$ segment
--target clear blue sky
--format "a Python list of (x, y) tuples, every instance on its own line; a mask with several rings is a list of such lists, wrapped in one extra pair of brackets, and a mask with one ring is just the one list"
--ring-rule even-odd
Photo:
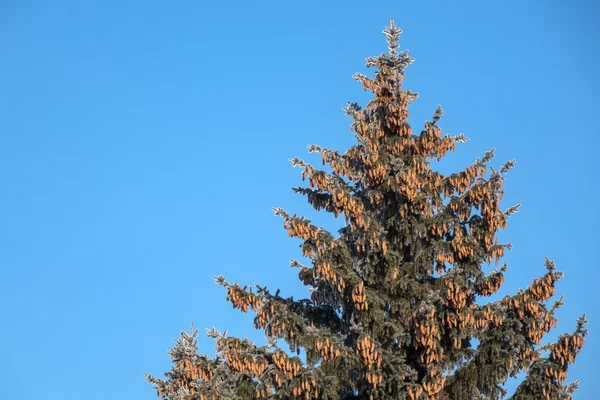
[[(440, 103), (446, 113), (440, 125), (449, 134), (463, 133), (472, 139), (443, 161), (444, 172), (465, 167), (493, 146), (497, 149), (496, 167), (516, 157), (516, 168), (507, 176), (504, 207), (522, 201), (521, 213), (513, 216), (502, 238), (515, 246), (505, 259), (510, 264), (502, 294), (512, 293), (544, 273), (544, 255), (554, 259), (565, 275), (556, 292), (565, 295), (566, 306), (559, 312), (560, 324), (554, 335), (574, 329), (577, 316), (587, 311), (591, 334), (568, 379), (582, 379), (577, 399), (596, 399), (600, 324), (598, 286), (594, 279), (598, 266), (598, 123), (599, 3), (595, 1), (377, 1), (267, 1), (203, 2), (199, 1), (1, 1), (0, 5), (0, 263), (2, 270), (0, 297), (0, 399), (137, 399), (156, 398), (142, 372), (160, 375), (171, 366), (167, 351), (182, 328), (211, 326), (260, 341), (263, 336), (252, 328), (251, 318), (233, 310), (211, 278), (218, 273), (241, 283), (261, 283), (298, 297), (305, 293), (288, 261), (300, 256), (298, 241), (290, 239), (270, 208), (276, 206), (315, 217), (303, 199), (289, 189), (300, 184), (300, 170), (292, 168), (287, 159), (296, 155), (311, 161), (305, 147), (309, 142), (346, 150), (354, 142), (341, 108), (348, 101), (366, 102), (370, 98), (350, 76), (365, 71), (364, 58), (386, 50), (382, 31), (391, 16), (404, 31), (401, 43), (417, 61), (407, 69), (406, 87), (422, 94), (412, 109), (411, 122), (418, 129)], [(313, 220), (334, 228), (339, 223), (321, 214)], [(202, 336), (202, 351), (213, 355), (212, 341)]]

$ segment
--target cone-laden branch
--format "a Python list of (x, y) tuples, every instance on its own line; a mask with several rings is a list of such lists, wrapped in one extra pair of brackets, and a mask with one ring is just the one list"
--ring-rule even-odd
[(574, 363), (576, 356), (583, 347), (587, 333), (585, 326), (588, 322), (584, 315), (577, 320), (578, 326), (574, 333), (561, 335), (555, 343), (544, 347), (551, 354), (546, 358), (540, 358), (535, 361), (532, 366), (529, 374), (517, 389), (514, 395), (509, 398), (512, 400), (521, 400), (530, 399), (534, 396), (540, 399), (549, 399), (572, 400), (571, 396), (578, 387), (578, 381), (565, 385), (563, 385), (569, 365)]

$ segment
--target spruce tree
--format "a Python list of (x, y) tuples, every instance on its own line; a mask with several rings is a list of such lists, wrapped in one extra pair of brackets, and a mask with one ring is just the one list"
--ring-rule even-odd
[(408, 123), (408, 107), (418, 94), (402, 88), (406, 67), (414, 61), (406, 51), (399, 52), (400, 29), (392, 22), (384, 31), (390, 53), (367, 58), (366, 66), (376, 68), (373, 79), (359, 73), (353, 77), (375, 97), (364, 108), (352, 102), (345, 109), (358, 142), (344, 153), (310, 144), (308, 151), (321, 154), (325, 171), (294, 157), (291, 162), (302, 169), (302, 177), (309, 185), (293, 189), (306, 197), (313, 208), (342, 216), (345, 224), (337, 236), (301, 217), (277, 208), (274, 213), (282, 218), (289, 236), (302, 239), (302, 255), (310, 259), (310, 266), (291, 260), (305, 286), (309, 286), (310, 298), (295, 300), (257, 285), (249, 287), (228, 283), (223, 276), (214, 279), (227, 290), (227, 299), (237, 310), (255, 313), (254, 326), (264, 331), (269, 343), (259, 347), (247, 339), (227, 336), (213, 329), (206, 332), (217, 341), (214, 359), (198, 353), (197, 330), (182, 333), (170, 353), (174, 365), (163, 380), (146, 375), (161, 398), (173, 400), (201, 399), (328, 399), (500, 399), (507, 396), (503, 384), (523, 371), (527, 374), (510, 399), (570, 399), (578, 383), (564, 384), (568, 368), (582, 347), (587, 333), (585, 315), (579, 319), (573, 333), (562, 334), (555, 342), (540, 346), (543, 336), (558, 324), (554, 313), (562, 304), (561, 299), (547, 306), (562, 275), (551, 260), (545, 259), (546, 272), (526, 289), (489, 303), (483, 299), (497, 292), (503, 283), (506, 264), (486, 275), (482, 266), (499, 262), (510, 245), (499, 243), (496, 235), (520, 205), (501, 210), (503, 175), (513, 167), (514, 161), (508, 161), (497, 171), (487, 165), (494, 156), (493, 149), (462, 171), (447, 176), (431, 169), (431, 160), (440, 160), (467, 137), (442, 135), (438, 124), (443, 113), (439, 106), (417, 134)]

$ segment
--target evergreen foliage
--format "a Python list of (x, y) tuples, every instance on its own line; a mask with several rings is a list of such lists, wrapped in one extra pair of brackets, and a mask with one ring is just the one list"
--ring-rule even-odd
[[(499, 244), (495, 234), (506, 226), (508, 216), (518, 211), (518, 204), (501, 212), (503, 175), (514, 166), (511, 160), (497, 171), (487, 165), (495, 153), (490, 150), (466, 169), (447, 176), (430, 169), (430, 160), (439, 160), (467, 137), (442, 135), (438, 123), (443, 113), (439, 106), (421, 131), (415, 134), (408, 123), (408, 107), (418, 94), (402, 88), (405, 68), (414, 61), (405, 51), (398, 52), (401, 30), (392, 22), (384, 31), (390, 53), (368, 58), (366, 65), (377, 69), (372, 79), (360, 73), (354, 76), (375, 98), (364, 108), (353, 102), (343, 109), (351, 118), (358, 143), (344, 153), (310, 144), (309, 151), (320, 153), (329, 173), (294, 157), (290, 162), (303, 170), (302, 176), (309, 186), (294, 188), (316, 209), (342, 216), (346, 224), (336, 236), (306, 219), (277, 208), (274, 213), (282, 218), (289, 236), (302, 239), (302, 255), (311, 259), (309, 266), (292, 259), (291, 266), (298, 269), (299, 279), (309, 287), (310, 299), (293, 300), (259, 286), (245, 287), (227, 282), (222, 276), (214, 279), (227, 290), (227, 299), (235, 308), (256, 314), (254, 325), (265, 332), (269, 345), (258, 346), (246, 339), (226, 336), (213, 329), (207, 333), (216, 340), (216, 358), (198, 354), (197, 331), (183, 332), (170, 353), (174, 364), (164, 380), (146, 375), (161, 398), (173, 400), (202, 399), (319, 399), (328, 400), (353, 399), (500, 399), (507, 396), (502, 384), (524, 370), (527, 375), (510, 399), (570, 399), (578, 383), (564, 384), (567, 370), (582, 347), (587, 333), (585, 316), (581, 316), (573, 333), (562, 334), (556, 342), (540, 346), (543, 336), (558, 324), (554, 313), (563, 301), (547, 306), (562, 275), (547, 258), (546, 272), (526, 289), (497, 301), (480, 304), (482, 299), (496, 293), (504, 281), (505, 264), (487, 275), (483, 270), (483, 264), (498, 263), (511, 244)], [(278, 347), (281, 338), (290, 350)]]

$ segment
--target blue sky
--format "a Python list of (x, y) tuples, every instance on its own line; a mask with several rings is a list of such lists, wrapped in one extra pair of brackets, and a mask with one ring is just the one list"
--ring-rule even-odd
[[(496, 147), (495, 167), (514, 157), (518, 162), (505, 181), (505, 207), (522, 201), (521, 212), (512, 217), (502, 239), (515, 245), (504, 260), (510, 265), (501, 294), (510, 294), (544, 273), (545, 254), (566, 274), (557, 289), (567, 303), (559, 312), (560, 326), (549, 338), (574, 329), (576, 317), (587, 311), (591, 334), (568, 379), (582, 379), (576, 399), (593, 399), (596, 392), (596, 363), (600, 353), (597, 285), (593, 279), (598, 265), (598, 150), (600, 130), (596, 121), (600, 83), (596, 70), (600, 59), (598, 19), (600, 8), (595, 1), (506, 1), (500, 2), (380, 1), (375, 5), (355, 1), (299, 2), (37, 1), (0, 2), (0, 183), (0, 264), (3, 272), (0, 294), (0, 351), (0, 399), (155, 399), (143, 371), (159, 376), (171, 366), (167, 351), (181, 330), (193, 323), (261, 341), (263, 336), (252, 328), (252, 316), (233, 311), (211, 277), (220, 274), (243, 284), (260, 283), (297, 297), (306, 294), (288, 260), (300, 257), (298, 241), (290, 239), (270, 207), (277, 206), (306, 215), (332, 229), (340, 224), (331, 217), (312, 213), (304, 199), (290, 190), (301, 183), (299, 170), (292, 168), (287, 159), (297, 155), (311, 162), (305, 146), (311, 143), (344, 150), (354, 143), (341, 107), (351, 100), (365, 104), (370, 98), (350, 76), (365, 71), (364, 58), (386, 51), (382, 30), (392, 16), (404, 31), (400, 44), (417, 60), (408, 68), (405, 86), (421, 95), (411, 110), (411, 123), (418, 129), (440, 103), (446, 113), (440, 125), (449, 134), (463, 133), (472, 139), (446, 158), (440, 167), (447, 172), (465, 167), (490, 148)], [(212, 354), (212, 341), (202, 336), (201, 351)]]

